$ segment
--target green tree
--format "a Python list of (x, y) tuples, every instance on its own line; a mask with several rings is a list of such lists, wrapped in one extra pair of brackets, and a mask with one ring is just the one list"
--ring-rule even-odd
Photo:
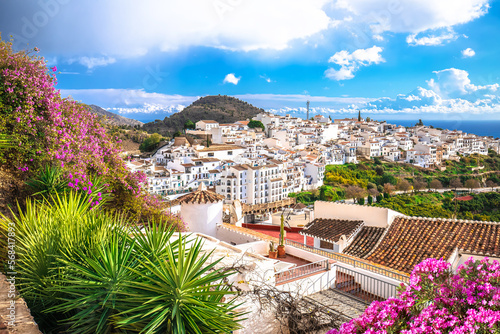
[(189, 129), (195, 129), (195, 123), (188, 119), (184, 124), (183, 129), (184, 127), (184, 131), (188, 130)]
[(248, 127), (251, 128), (260, 128), (263, 130), (261, 131), (265, 131), (265, 127), (261, 121), (255, 120), (250, 120), (248, 124)]
[(361, 122), (361, 118), (362, 120), (361, 116), (361, 112), (362, 111), (358, 110), (358, 122)]
[(162, 136), (157, 133), (154, 133), (147, 138), (146, 138), (140, 146), (139, 149), (143, 152), (150, 152), (157, 148), (161, 140), (162, 140)]
[(173, 137), (173, 138), (182, 136), (182, 133), (178, 130), (174, 132)]
[(373, 204), (373, 198), (370, 194), (367, 199), (368, 204), (371, 205)]

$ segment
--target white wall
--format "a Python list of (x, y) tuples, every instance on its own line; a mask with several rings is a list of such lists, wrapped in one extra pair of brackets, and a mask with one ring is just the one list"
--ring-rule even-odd
[(363, 220), (366, 226), (386, 227), (391, 224), (396, 216), (404, 216), (400, 213), (389, 209), (383, 208), (351, 204), (338, 203), (322, 201), (316, 201), (314, 205), (314, 210), (315, 218), (334, 219)]
[(249, 235), (239, 233), (230, 229), (223, 227), (225, 226), (220, 226), (217, 230), (216, 234), (216, 238), (223, 241), (231, 244), (232, 243), (238, 245), (246, 243), (252, 243), (250, 242), (260, 241), (260, 239), (256, 237), (253, 237)]
[(287, 254), (306, 260), (311, 262), (315, 262), (323, 260), (327, 260), (328, 258), (311, 252), (307, 251), (288, 245), (285, 246), (286, 252)]
[(217, 225), (222, 224), (222, 210), (223, 206), (222, 201), (215, 203), (195, 204), (181, 203), (181, 217), (188, 227), (191, 232), (198, 232), (206, 234), (210, 236), (216, 237), (217, 231)]

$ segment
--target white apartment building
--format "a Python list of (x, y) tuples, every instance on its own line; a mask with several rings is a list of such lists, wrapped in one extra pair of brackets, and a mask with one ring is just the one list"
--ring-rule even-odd
[(197, 122), (196, 122), (195, 126), (197, 130), (210, 131), (211, 129), (219, 127), (219, 123), (213, 120), (201, 120)]

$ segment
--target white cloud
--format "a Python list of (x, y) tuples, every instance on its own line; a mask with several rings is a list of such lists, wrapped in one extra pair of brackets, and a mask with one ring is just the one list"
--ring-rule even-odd
[(418, 37), (417, 38), (418, 34), (412, 34), (406, 37), (406, 41), (409, 45), (416, 46), (439, 46), (452, 41), (456, 40), (459, 36), (450, 28), (438, 35), (433, 34), (427, 35), (429, 36)]
[(427, 81), (429, 87), (443, 98), (460, 98), (472, 101), (477, 99), (478, 97), (482, 97), (486, 94), (497, 94), (499, 91), (499, 84), (481, 85), (483, 86), (472, 84), (467, 71), (453, 68), (432, 72), (436, 74), (437, 79), (432, 78)]
[(329, 68), (325, 72), (325, 77), (338, 81), (352, 79), (355, 73), (360, 67), (367, 66), (374, 64), (378, 64), (385, 61), (383, 57), (381, 56), (382, 48), (377, 46), (366, 49), (359, 49), (351, 53), (345, 50), (337, 52), (329, 59), (328, 63), (333, 63), (340, 66), (340, 69)]
[(238, 84), (241, 78), (242, 77), (236, 77), (234, 73), (230, 73), (226, 75), (223, 81), (223, 83), (230, 83), (236, 85)]
[(168, 113), (168, 110), (178, 109), (178, 106), (184, 106), (190, 104), (199, 98), (198, 96), (171, 95), (158, 93), (150, 93), (140, 89), (62, 89), (60, 95), (65, 96), (69, 95), (76, 100), (88, 104), (95, 104), (102, 107), (120, 111), (120, 113)]
[[(247, 51), (263, 49), (280, 50), (289, 47), (292, 41), (307, 38), (331, 27), (332, 21), (322, 8), (332, 0), (254, 0), (250, 1), (236, 0), (210, 0), (170, 1), (154, 0), (132, 1), (110, 0), (104, 5), (98, 0), (89, 0), (84, 3), (71, 2), (59, 7), (60, 14), (50, 18), (50, 24), (40, 30), (37, 39), (46, 41), (40, 47), (46, 51), (62, 53), (66, 49), (66, 56), (103, 53), (117, 58), (139, 56), (153, 50), (169, 51), (192, 46), (200, 46), (242, 51)], [(13, 32), (22, 36), (21, 30)], [(40, 9), (33, 5), (33, 12)], [(66, 43), (69, 39), (73, 43)]]
[(344, 10), (356, 16), (354, 20), (358, 22), (362, 21), (368, 23), (371, 30), (374, 34), (380, 34), (387, 31), (399, 33), (407, 33), (416, 34), (427, 31), (451, 27), (469, 22), (487, 13), (489, 6), (489, 0), (465, 0), (445, 1), (423, 0), (388, 1), (378, 0), (374, 1), (360, 0), (337, 0), (335, 4), (336, 8)]
[[(301, 94), (244, 94), (234, 96), (256, 106), (272, 112), (283, 114), (294, 114), (302, 118), (306, 111), (306, 100), (311, 101), (311, 114), (357, 114), (359, 109), (363, 113), (376, 115), (391, 114), (433, 114), (439, 118), (438, 114), (455, 115), (473, 115), (490, 117), (500, 113), (500, 85), (496, 84), (486, 85), (473, 85), (468, 78), (468, 73), (454, 68), (435, 72), (436, 78), (429, 80), (429, 89), (418, 87), (408, 94), (400, 94), (394, 98), (386, 97), (376, 98), (313, 96)], [(181, 110), (199, 98), (195, 96), (172, 95), (156, 93), (148, 93), (143, 90), (125, 89), (86, 89), (82, 90), (62, 90), (61, 94), (65, 96), (70, 95), (75, 99), (88, 104), (96, 104), (110, 111), (140, 120), (147, 121), (168, 116)]]
[(76, 62), (88, 68), (88, 70), (92, 70), (96, 67), (106, 66), (112, 64), (116, 62), (116, 59), (111, 57), (90, 57), (84, 56), (82, 57), (76, 58), (72, 58), (68, 60), (68, 63), (71, 64)]
[(461, 51), (463, 57), (466, 58), (475, 56), (475, 51), (473, 49), (469, 48), (466, 49)]
[(476, 85), (471, 82), (468, 72), (460, 69), (452, 68), (433, 72), (437, 76), (427, 81), (428, 85), (430, 89), (419, 87), (408, 95), (399, 95), (395, 98), (381, 98), (367, 103), (363, 108), (374, 113), (432, 113), (455, 114), (488, 114), (500, 112), (500, 85), (496, 83), (487, 85)]
[(271, 83), (272, 81), (268, 76), (264, 75), (263, 75), (258, 76), (266, 81), (266, 82)]

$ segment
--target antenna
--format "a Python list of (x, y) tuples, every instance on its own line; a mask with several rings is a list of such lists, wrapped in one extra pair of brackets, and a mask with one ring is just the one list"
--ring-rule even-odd
[(307, 101), (307, 116), (306, 120), (309, 120), (309, 109), (310, 101)]

